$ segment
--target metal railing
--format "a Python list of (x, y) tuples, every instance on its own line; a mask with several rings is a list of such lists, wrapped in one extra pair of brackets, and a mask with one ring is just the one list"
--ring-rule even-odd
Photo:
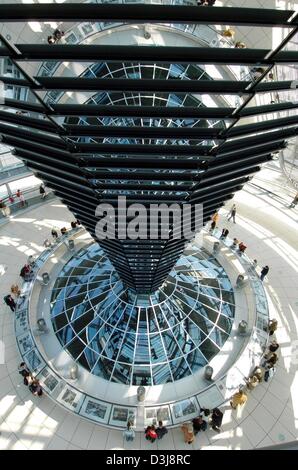
[(5, 216), (1, 208), (0, 213), (0, 221), (7, 219), (9, 220), (9, 216), (14, 214), (24, 209), (35, 205), (44, 201), (46, 202), (54, 197), (55, 197), (53, 191), (47, 188), (47, 195), (45, 198), (41, 198), (39, 191), (39, 186), (37, 187), (22, 191), (25, 200), (24, 202), (14, 195), (13, 196), (14, 202), (10, 202), (9, 197), (2, 198), (1, 200), (5, 203), (6, 207), (6, 211), (7, 215)]

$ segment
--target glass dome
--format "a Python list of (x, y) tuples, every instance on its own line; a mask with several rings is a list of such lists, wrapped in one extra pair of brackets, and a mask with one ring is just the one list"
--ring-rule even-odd
[(66, 264), (57, 279), (52, 293), (51, 306), (51, 313), (54, 330), (61, 344), (77, 362), (93, 374), (110, 381), (130, 385), (155, 385), (176, 381), (196, 372), (207, 364), (220, 350), (229, 336), (232, 326), (235, 310), (235, 305), (232, 285), (225, 271), (214, 257), (204, 249), (192, 247), (186, 250), (160, 289), (151, 295), (136, 295), (125, 288), (117, 273), (97, 243), (91, 244), (87, 249), (83, 249)]

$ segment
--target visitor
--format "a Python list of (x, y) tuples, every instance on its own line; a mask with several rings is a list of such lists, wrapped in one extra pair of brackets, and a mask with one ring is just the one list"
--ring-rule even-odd
[(275, 365), (278, 360), (278, 357), (276, 353), (274, 352), (272, 353), (270, 353), (267, 357), (264, 364), (264, 367), (268, 366), (270, 367)]
[(33, 381), (33, 378), (29, 370), (24, 362), (22, 362), (19, 366), (18, 370), (19, 374), (23, 377), (23, 383), (25, 386), (29, 386)]
[(220, 430), (222, 423), (223, 417), (223, 413), (217, 408), (215, 408), (212, 413), (211, 420), (211, 426), (214, 431), (218, 432), (222, 431)]
[(264, 374), (263, 370), (260, 368), (262, 367), (256, 366), (253, 371), (251, 377), (254, 376), (256, 376), (260, 383), (262, 381)]
[(26, 386), (30, 386), (32, 384), (33, 380), (33, 379), (30, 373), (26, 371), (24, 371), (22, 375), (23, 375), (23, 384)]
[(21, 362), (18, 367), (18, 372), (21, 374), (23, 370), (27, 370), (25, 369), (29, 370), (26, 365), (25, 362)]
[(205, 431), (207, 428), (207, 422), (203, 419), (202, 415), (200, 415), (192, 420), (194, 431), (195, 436), (197, 433), (201, 431)]
[(268, 273), (269, 272), (269, 268), (270, 267), (266, 266), (262, 268), (260, 277), (261, 281), (263, 281), (265, 277)]
[(21, 291), (18, 285), (14, 284), (11, 287), (11, 293), (17, 297), (19, 297), (21, 293)]
[(43, 243), (43, 246), (46, 248), (51, 248), (52, 246), (52, 244), (50, 240), (49, 239), (45, 239)]
[(237, 211), (236, 206), (234, 203), (230, 211), (227, 216), (229, 222), (231, 218), (233, 218), (233, 222), (236, 223), (235, 221), (236, 211)]
[(270, 363), (265, 366), (264, 381), (267, 382), (275, 375), (276, 369), (273, 364), (272, 366)]
[(4, 301), (6, 304), (6, 305), (10, 307), (11, 311), (13, 311), (14, 312), (16, 308), (16, 304), (13, 298), (10, 294), (9, 294), (4, 297)]
[(254, 375), (246, 379), (246, 378), (244, 379), (246, 383), (248, 389), (251, 390), (252, 390), (258, 385), (260, 381), (256, 375)]
[(247, 400), (248, 397), (247, 396), (244, 392), (243, 390), (240, 390), (234, 394), (230, 402), (231, 407), (234, 409), (235, 409), (239, 406), (241, 406), (245, 404)]
[(193, 423), (191, 422), (185, 422), (181, 427), (181, 429), (184, 435), (184, 441), (185, 443), (192, 444), (192, 441), (193, 443), (195, 439)]
[(240, 255), (242, 255), (246, 249), (247, 248), (245, 244), (242, 242), (240, 242), (238, 246), (238, 250)]
[(154, 424), (150, 426), (148, 426), (145, 431), (145, 438), (151, 442), (154, 443), (157, 438), (157, 435)]
[(233, 249), (237, 249), (236, 248), (240, 242), (239, 241), (237, 238), (234, 238), (233, 241), (231, 248)]
[(222, 231), (220, 238), (220, 239), (225, 240), (227, 237), (229, 233), (229, 230), (225, 228), (223, 228)]
[(0, 208), (4, 217), (8, 217), (10, 214), (10, 209), (5, 203), (3, 200), (0, 200)]
[(258, 80), (264, 73), (265, 71), (265, 69), (261, 67), (255, 67), (251, 69), (251, 76), (254, 81)]
[(63, 37), (65, 33), (64, 32), (59, 30), (60, 29), (56, 29), (53, 34), (54, 37), (56, 41), (58, 41)]
[(66, 227), (62, 227), (64, 228), (61, 228), (60, 232), (61, 230), (61, 234), (62, 236), (66, 234), (67, 230)]
[(211, 224), (210, 231), (213, 231), (215, 229), (219, 219), (219, 215), (218, 212), (216, 212), (212, 215), (211, 220)]
[(235, 35), (235, 31), (231, 28), (228, 28), (224, 30), (222, 34), (223, 36), (232, 40), (233, 40)]
[(38, 380), (34, 378), (30, 386), (29, 384), (29, 389), (33, 395), (38, 396), (40, 396), (39, 397), (43, 395), (43, 391), (41, 385), (40, 385)]
[(162, 421), (160, 420), (158, 423), (158, 427), (156, 429), (157, 436), (159, 440), (163, 438), (165, 434), (169, 433), (168, 432), (167, 428), (164, 426)]
[(238, 41), (235, 43), (235, 48), (246, 48), (246, 47), (245, 43)]
[(26, 207), (24, 206), (27, 204), (25, 200), (24, 196), (20, 190), (18, 189), (16, 193), (16, 197), (19, 199), (20, 203), (20, 208)]
[(71, 228), (74, 229), (76, 228), (77, 224), (77, 222), (76, 221), (72, 221), (71, 224)]
[(200, 410), (200, 416), (204, 416), (203, 415), (206, 417), (208, 417), (210, 414), (210, 409), (202, 408)]
[(293, 208), (297, 205), (298, 201), (298, 191), (297, 193), (289, 206), (289, 208)]
[(123, 433), (123, 435), (126, 441), (133, 441), (135, 437), (135, 432), (132, 428), (132, 425), (129, 421), (127, 424), (127, 428)]
[(197, 5), (200, 6), (213, 6), (215, 4), (216, 0), (197, 0)]
[(34, 267), (35, 263), (35, 259), (33, 255), (30, 255), (27, 260), (27, 265), (29, 265), (31, 269)]
[(27, 264), (26, 264), (21, 268), (20, 275), (25, 281), (30, 277), (31, 269), (29, 265)]
[(47, 196), (44, 185), (42, 183), (39, 188), (39, 192), (41, 196), (41, 199), (43, 199)]
[(269, 346), (268, 348), (270, 352), (276, 352), (278, 350), (279, 346), (279, 345), (276, 340), (273, 340)]
[(47, 37), (47, 40), (48, 44), (55, 44), (56, 42), (56, 40), (54, 36), (51, 35)]
[(56, 240), (58, 239), (58, 232), (57, 230), (59, 229), (53, 228), (51, 232), (52, 237)]

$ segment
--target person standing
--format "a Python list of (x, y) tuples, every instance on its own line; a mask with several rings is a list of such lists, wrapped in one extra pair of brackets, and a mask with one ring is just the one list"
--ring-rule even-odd
[(127, 428), (123, 433), (123, 435), (126, 441), (133, 441), (135, 437), (135, 432), (132, 428), (132, 425), (129, 421), (127, 424)]
[(159, 440), (163, 438), (165, 434), (169, 433), (168, 432), (167, 428), (164, 426), (162, 421), (160, 420), (158, 423), (158, 427), (156, 429), (157, 436)]
[(184, 423), (181, 427), (181, 429), (184, 435), (184, 441), (189, 444), (191, 444), (194, 440), (195, 439), (193, 423), (191, 422), (186, 422), (188, 423)]
[(222, 235), (221, 233), (220, 239), (225, 240), (227, 237), (229, 233), (229, 230), (225, 228), (222, 229)]
[(235, 393), (232, 398), (230, 402), (231, 407), (234, 409), (236, 409), (239, 405), (241, 406), (245, 404), (247, 400), (248, 397), (247, 396), (244, 392), (243, 390), (239, 390), (239, 392)]
[(269, 272), (269, 268), (270, 267), (266, 266), (262, 268), (260, 277), (261, 281), (263, 281), (265, 277), (268, 273)]
[(30, 372), (26, 364), (24, 363), (26, 362), (21, 362), (19, 366), (18, 365), (18, 370), (19, 374), (21, 374), (22, 376), (26, 375), (24, 373), (24, 371), (29, 374), (30, 374)]
[(39, 188), (39, 192), (41, 196), (41, 199), (43, 199), (47, 196), (44, 185), (42, 183)]
[(217, 211), (212, 215), (211, 220), (211, 225), (210, 230), (213, 231), (215, 229), (219, 219), (219, 215)]
[(271, 336), (275, 333), (276, 329), (277, 331), (278, 323), (276, 319), (273, 319), (269, 321), (268, 330), (269, 332), (269, 336)]
[(3, 200), (0, 200), (0, 208), (4, 217), (8, 217), (10, 214), (10, 209), (5, 203)]
[(194, 419), (192, 420), (194, 431), (195, 436), (199, 431), (205, 431), (207, 428), (207, 422), (203, 419), (202, 415), (200, 415)]
[(236, 223), (235, 221), (236, 211), (237, 211), (236, 206), (234, 203), (227, 217), (229, 222), (231, 218), (233, 218), (233, 222)]
[(145, 431), (145, 438), (151, 442), (152, 443), (154, 443), (157, 438), (157, 434), (154, 425), (150, 426), (148, 426)]
[(4, 302), (10, 307), (11, 311), (13, 311), (14, 312), (16, 308), (16, 304), (12, 296), (10, 294), (4, 297)]
[(58, 239), (58, 229), (54, 228), (53, 228), (51, 232), (51, 234), (55, 241), (56, 240)]
[(270, 352), (276, 352), (278, 350), (279, 346), (279, 345), (276, 340), (273, 340), (269, 346), (269, 348), (268, 348)]
[(223, 417), (223, 413), (217, 408), (215, 408), (212, 413), (211, 420), (211, 425), (213, 430), (219, 433), (220, 432), (220, 428), (222, 424)]
[(20, 190), (19, 188), (16, 193), (16, 195), (20, 202), (20, 207), (23, 208), (26, 204), (26, 202), (24, 196)]
[(43, 391), (38, 379), (33, 379), (33, 380), (30, 386), (29, 384), (29, 389), (33, 395), (41, 397), (43, 395)]
[(17, 284), (13, 284), (11, 287), (11, 293), (17, 297), (19, 297), (21, 293), (21, 291), (18, 285)]
[(297, 193), (289, 206), (289, 208), (293, 208), (297, 205), (298, 201), (298, 191)]

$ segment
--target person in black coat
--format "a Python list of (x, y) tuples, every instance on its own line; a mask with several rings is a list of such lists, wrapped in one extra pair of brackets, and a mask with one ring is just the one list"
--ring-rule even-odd
[(220, 432), (220, 428), (222, 423), (223, 415), (223, 413), (217, 408), (215, 408), (212, 413), (211, 422), (212, 429), (218, 432)]
[(54, 227), (51, 232), (52, 237), (56, 240), (58, 237), (58, 233), (56, 229)]
[(268, 273), (269, 272), (269, 268), (270, 267), (266, 266), (262, 268), (260, 277), (261, 281), (263, 281), (265, 277)]
[(166, 427), (164, 426), (162, 421), (159, 421), (158, 426), (156, 429), (156, 433), (159, 440), (163, 438), (164, 435), (168, 433), (168, 431)]
[(279, 345), (276, 340), (273, 340), (271, 344), (270, 343), (268, 350), (269, 348), (269, 351), (273, 353), (277, 351), (279, 347)]
[(10, 295), (8, 295), (4, 297), (4, 300), (7, 306), (8, 305), (10, 307), (11, 311), (15, 311), (16, 307), (16, 304), (12, 296)]
[(201, 415), (192, 420), (195, 435), (200, 431), (205, 431), (207, 428), (207, 422), (203, 419)]

